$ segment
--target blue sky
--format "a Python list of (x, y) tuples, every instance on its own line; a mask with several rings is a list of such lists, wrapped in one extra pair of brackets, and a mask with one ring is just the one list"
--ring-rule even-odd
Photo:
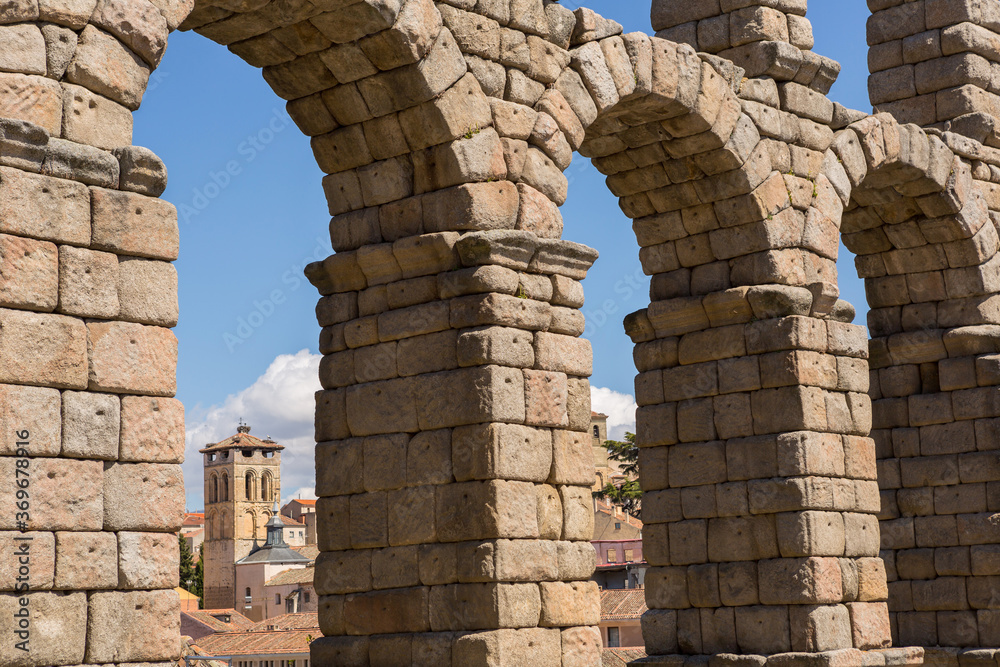
[[(178, 206), (181, 232), (180, 297), (178, 396), (187, 406), (188, 438), (187, 486), (189, 510), (202, 507), (200, 458), (195, 449), (234, 433), (237, 418), (244, 417), (258, 434), (269, 435), (286, 445), (282, 490), (284, 498), (312, 492), (311, 419), (319, 330), (313, 317), (317, 294), (301, 275), (305, 264), (329, 256), (328, 215), (320, 183), (322, 176), (311, 155), (308, 139), (299, 132), (257, 71), (223, 48), (194, 33), (175, 33), (136, 118), (134, 143), (152, 148), (167, 164), (171, 182), (163, 197)], [(619, 433), (629, 425), (634, 372), (631, 343), (622, 330), (622, 317), (648, 304), (648, 279), (642, 275), (630, 223), (590, 162), (578, 156), (569, 169), (570, 197), (563, 209), (565, 238), (597, 248), (602, 255), (586, 280), (588, 336), (595, 349), (594, 377), (598, 406), (610, 414)], [(844, 69), (830, 96), (847, 106), (868, 111), (865, 23), (869, 13), (863, 0), (814, 0), (809, 12), (816, 38), (815, 51), (840, 61)], [(647, 0), (592, 0), (585, 5), (622, 23), (626, 31), (650, 31)], [(855, 276), (852, 257), (842, 248), (841, 291), (860, 310), (857, 322), (864, 323), (864, 289)]]

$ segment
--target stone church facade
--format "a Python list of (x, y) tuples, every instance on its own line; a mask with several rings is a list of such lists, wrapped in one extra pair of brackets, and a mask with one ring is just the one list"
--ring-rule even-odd
[[(562, 238), (567, 167), (575, 152), (594, 161), (634, 226), (644, 270), (653, 277), (649, 305), (624, 321), (635, 351), (648, 613), (642, 619), (649, 665), (844, 665), (960, 664), (943, 646), (972, 648), (962, 661), (994, 661), (1000, 626), (1000, 461), (998, 187), (997, 4), (980, 0), (869, 0), (873, 115), (847, 110), (825, 98), (840, 66), (813, 51), (805, 0), (653, 0), (652, 35), (631, 33), (593, 12), (539, 0), (11, 0), (0, 5), (0, 466), (7, 481), (30, 468), (30, 514), (0, 513), (3, 545), (31, 536), (33, 591), (20, 596), (7, 562), (0, 566), (0, 615), (9, 620), (24, 605), (47, 623), (25, 652), (3, 638), (2, 665), (168, 664), (179, 652), (175, 533), (183, 519), (182, 408), (175, 400), (177, 213), (161, 199), (167, 172), (155, 154), (131, 144), (132, 115), (174, 29), (195, 30), (258, 68), (312, 144), (330, 207), (334, 255), (306, 271), (318, 291), (322, 391), (316, 397), (319, 638), (310, 645), (313, 665), (597, 665), (601, 661), (589, 491), (594, 481), (588, 380), (592, 351), (582, 335), (583, 280), (598, 252)], [(870, 340), (838, 293), (835, 261), (840, 239), (854, 252), (870, 306)], [(0, 506), (16, 508), (18, 487), (3, 485)]]
[(267, 537), (265, 526), (273, 515), (273, 505), (280, 500), (280, 454), (284, 447), (267, 438), (262, 440), (250, 434), (251, 427), (241, 424), (236, 435), (199, 450), (204, 459), (206, 538), (204, 544), (204, 604), (207, 609), (241, 609), (243, 601), (235, 588), (235, 563), (249, 554), (254, 545), (262, 545)]

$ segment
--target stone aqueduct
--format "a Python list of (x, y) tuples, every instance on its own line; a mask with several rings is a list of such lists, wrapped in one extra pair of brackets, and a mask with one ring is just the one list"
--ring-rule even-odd
[[(924, 646), (986, 648), (1000, 645), (1000, 281), (996, 217), (1000, 211), (1000, 7), (991, 0), (868, 0), (874, 116), (848, 110), (825, 98), (840, 66), (813, 52), (805, 0), (653, 0), (653, 38), (591, 13), (539, 0), (8, 0), (0, 3), (0, 546), (0, 665), (165, 664), (178, 654), (175, 539), (183, 508), (183, 413), (174, 398), (177, 228), (173, 207), (161, 201), (166, 169), (151, 151), (131, 145), (132, 116), (173, 29), (194, 29), (258, 68), (313, 146), (330, 207), (334, 255), (307, 271), (318, 290), (323, 359), (315, 422), (321, 553), (315, 574), (323, 636), (311, 645), (314, 665), (600, 665), (599, 602), (592, 571), (588, 422), (591, 351), (582, 334), (583, 280), (597, 253), (561, 237), (566, 168), (575, 152), (592, 159), (634, 224), (644, 270), (652, 276), (651, 305), (625, 320), (635, 351), (649, 613), (642, 619), (649, 664), (878, 666), (920, 663)], [(835, 257), (842, 237), (866, 282), (871, 340), (838, 295)], [(31, 514), (24, 527), (15, 519), (17, 466), (29, 454)], [(31, 537), (31, 594), (19, 595), (10, 553)], [(29, 653), (15, 648), (18, 611), (27, 598), (34, 630)], [(962, 652), (961, 665), (996, 665), (994, 651)], [(959, 665), (957, 650), (927, 649), (928, 663)]]

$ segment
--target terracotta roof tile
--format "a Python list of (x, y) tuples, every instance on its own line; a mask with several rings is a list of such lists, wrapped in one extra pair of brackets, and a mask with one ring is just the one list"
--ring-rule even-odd
[[(181, 612), (213, 629), (217, 632), (229, 632), (233, 631), (244, 630), (254, 625), (255, 622), (233, 609), (204, 609), (202, 610)], [(229, 624), (215, 617), (222, 616), (227, 614), (230, 618)]]
[(265, 582), (264, 586), (275, 586), (293, 584), (313, 584), (315, 567), (307, 567), (305, 568), (287, 570), (277, 574)]
[(314, 629), (319, 629), (317, 612), (303, 612), (299, 613), (286, 614), (267, 619), (258, 623), (250, 628), (250, 631), (256, 632), (273, 630)]
[(602, 667), (623, 667), (632, 661), (648, 657), (643, 648), (606, 648), (602, 650)]
[(606, 589), (601, 591), (601, 620), (638, 620), (647, 609), (644, 589)]
[(205, 453), (213, 451), (236, 448), (250, 448), (265, 449), (277, 451), (283, 450), (284, 446), (280, 445), (273, 441), (262, 440), (246, 433), (239, 433), (217, 443), (210, 443), (204, 448), (199, 450), (199, 453)]
[(210, 655), (219, 656), (301, 653), (308, 656), (310, 641), (322, 635), (315, 629), (303, 629), (268, 631), (216, 633), (199, 639), (199, 647)]
[(319, 556), (319, 551), (317, 546), (313, 544), (308, 544), (303, 546), (292, 546), (291, 548), (311, 560), (315, 560)]

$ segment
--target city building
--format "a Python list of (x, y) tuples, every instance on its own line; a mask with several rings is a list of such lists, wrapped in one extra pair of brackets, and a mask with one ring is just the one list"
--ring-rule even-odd
[(232, 657), (232, 667), (309, 667), (309, 643), (322, 636), (318, 628), (266, 631), (219, 633), (208, 636), (198, 641), (196, 647), (204, 655)]
[(641, 589), (644, 585), (644, 579), (648, 564), (644, 561), (642, 553), (642, 539), (632, 540), (592, 540), (596, 552), (597, 566), (593, 579), (603, 589)]
[(284, 601), (285, 614), (297, 614), (307, 612), (318, 612), (318, 599), (313, 585), (314, 571), (313, 563), (309, 563), (308, 567), (291, 569), (278, 573), (264, 583), (264, 598)]
[(306, 530), (306, 544), (316, 544), (316, 499), (295, 499), (286, 504), (281, 511), (282, 515), (296, 520), (305, 524)]
[(204, 564), (204, 603), (209, 608), (239, 608), (235, 580), (235, 563), (249, 554), (255, 546), (266, 539), (265, 526), (275, 513), (276, 502), (280, 497), (280, 453), (285, 448), (269, 438), (260, 439), (250, 434), (251, 427), (241, 422), (235, 435), (199, 450), (203, 454), (205, 511)]
[(249, 629), (254, 625), (253, 621), (233, 609), (203, 609), (203, 610), (181, 611), (181, 635), (188, 637), (195, 641), (212, 634), (223, 632), (235, 632)]
[(601, 611), (600, 628), (603, 645), (608, 648), (629, 647), (644, 647), (640, 618), (647, 609), (644, 589), (601, 590)]
[(199, 513), (187, 513), (184, 520), (181, 531), (181, 535), (187, 540), (189, 548), (193, 554), (194, 560), (198, 559), (204, 541), (205, 527), (205, 515), (203, 511)]
[(319, 628), (318, 615), (316, 611), (313, 612), (291, 613), (276, 616), (257, 623), (248, 630), (252, 632), (282, 630), (292, 630), (297, 629), (306, 630)]
[(308, 557), (291, 548), (284, 539), (284, 524), (275, 501), (272, 515), (266, 526), (267, 536), (263, 546), (257, 546), (247, 555), (235, 564), (235, 587), (243, 595), (236, 608), (254, 621), (260, 621), (270, 617), (298, 610), (296, 601), (300, 595), (301, 586), (288, 592), (295, 593), (290, 609), (287, 601), (280, 591), (270, 592), (266, 590), (266, 583), (279, 574), (288, 570), (303, 569), (314, 563)]

